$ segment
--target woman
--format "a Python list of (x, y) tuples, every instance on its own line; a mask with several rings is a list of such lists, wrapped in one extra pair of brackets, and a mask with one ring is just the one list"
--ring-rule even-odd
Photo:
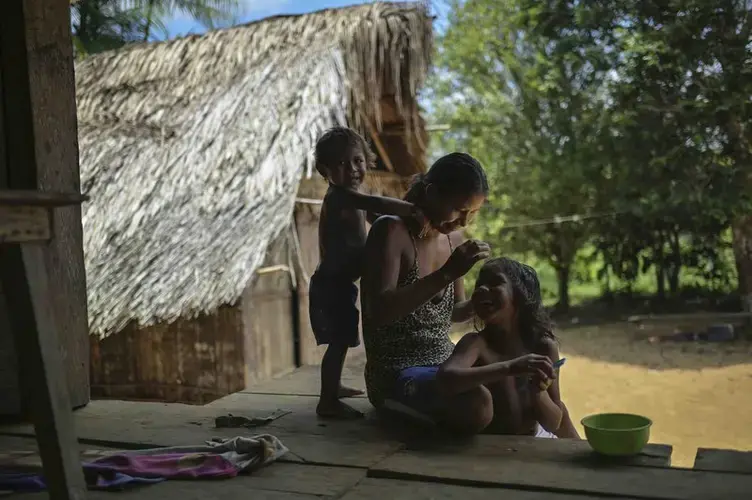
[(438, 366), (451, 356), (454, 346), (449, 337), (452, 321), (462, 322), (472, 318), (472, 306), (465, 298), (462, 278), (476, 263), (490, 256), (489, 245), (475, 240), (465, 241), (460, 231), (488, 198), (488, 182), (480, 163), (468, 154), (452, 153), (437, 160), (425, 175), (418, 178), (406, 195), (406, 200), (417, 206), (425, 216), (425, 220), (387, 216), (379, 218), (371, 228), (366, 245), (366, 264), (361, 283), (363, 314), (363, 333), (367, 359), (365, 374), (368, 397), (375, 407), (382, 408), (386, 400), (397, 400), (415, 410), (460, 431), (477, 432), (486, 427), (493, 417), (493, 404), (489, 391), (482, 387), (444, 398), (436, 391), (435, 382)]

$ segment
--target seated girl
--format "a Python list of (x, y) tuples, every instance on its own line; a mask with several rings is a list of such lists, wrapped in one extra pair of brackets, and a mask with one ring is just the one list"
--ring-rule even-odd
[(493, 417), (485, 432), (546, 437), (580, 438), (560, 397), (559, 378), (551, 366), (560, 358), (551, 323), (542, 304), (539, 282), (535, 271), (530, 267), (508, 258), (498, 258), (487, 261), (480, 271), (471, 301), (477, 317), (485, 324), (483, 330), (465, 335), (457, 344), (452, 354), (441, 366), (437, 375), (437, 390), (448, 396), (475, 389), (481, 384), (490, 391), (493, 401)]

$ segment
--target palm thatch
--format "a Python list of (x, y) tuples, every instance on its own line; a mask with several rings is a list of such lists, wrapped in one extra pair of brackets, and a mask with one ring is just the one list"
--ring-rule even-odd
[(312, 171), (310, 152), (319, 133), (334, 124), (356, 123), (365, 115), (380, 127), (379, 100), (384, 92), (395, 92), (400, 114), (414, 133), (419, 121), (415, 96), (425, 79), (432, 47), (432, 24), (423, 3), (376, 3), (296, 16), (275, 17), (246, 25), (154, 44), (144, 44), (95, 55), (76, 64), (82, 190), (92, 198), (84, 207), (83, 221), (91, 332), (103, 338), (134, 321), (143, 326), (212, 311), (224, 304), (234, 304), (251, 281), (269, 243), (288, 227), (300, 178)]

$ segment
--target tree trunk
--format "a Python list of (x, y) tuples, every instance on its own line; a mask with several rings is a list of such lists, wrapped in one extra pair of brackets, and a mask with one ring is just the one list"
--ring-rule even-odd
[(664, 241), (662, 233), (659, 233), (657, 243), (653, 249), (653, 265), (655, 270), (657, 293), (659, 300), (665, 299), (666, 261), (664, 254)]
[(733, 239), (733, 247), (738, 277), (739, 291), (742, 303), (742, 310), (745, 312), (752, 312), (752, 216), (747, 215), (738, 218), (732, 223)]
[(663, 300), (665, 297), (665, 271), (663, 266), (661, 262), (656, 262), (654, 266), (655, 272), (657, 291), (657, 295), (659, 299)]
[(670, 293), (672, 297), (676, 297), (679, 293), (680, 281), (680, 276), (681, 266), (677, 265), (672, 265), (669, 270), (668, 276), (669, 288)]
[(672, 231), (669, 236), (669, 242), (671, 250), (669, 259), (670, 263), (668, 276), (670, 293), (674, 297), (678, 295), (680, 283), (680, 275), (682, 264), (680, 240), (678, 232)]
[(147, 7), (146, 16), (146, 23), (144, 29), (144, 36), (143, 41), (148, 42), (149, 40), (150, 32), (153, 21), (154, 11), (154, 6), (155, 0), (149, 0)]
[(568, 312), (570, 305), (569, 288), (570, 268), (570, 264), (556, 266), (556, 268), (558, 287), (558, 301), (557, 308), (559, 312)]

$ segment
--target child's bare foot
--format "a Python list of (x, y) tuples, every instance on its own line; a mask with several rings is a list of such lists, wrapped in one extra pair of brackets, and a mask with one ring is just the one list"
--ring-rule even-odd
[(363, 413), (338, 400), (330, 401), (320, 400), (317, 406), (316, 411), (317, 415), (323, 418), (327, 418), (345, 420), (352, 420), (364, 417)]
[(344, 386), (340, 386), (338, 392), (338, 398), (346, 398), (358, 396), (363, 395), (364, 391), (357, 389)]

